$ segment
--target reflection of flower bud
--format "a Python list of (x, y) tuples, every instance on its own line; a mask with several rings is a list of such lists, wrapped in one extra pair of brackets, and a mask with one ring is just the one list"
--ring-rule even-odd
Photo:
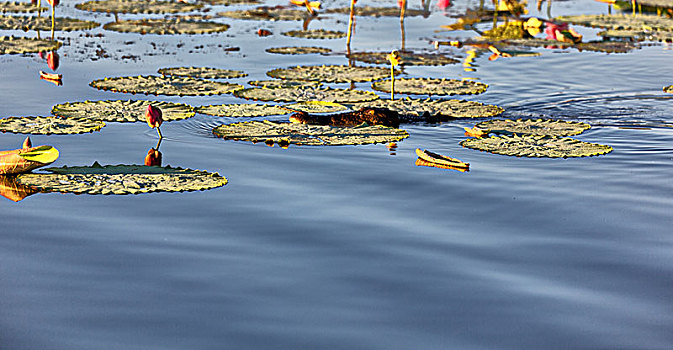
[(149, 127), (151, 128), (155, 128), (159, 127), (162, 123), (163, 121), (162, 117), (162, 113), (160, 109), (151, 105), (148, 105), (145, 116)]
[(59, 56), (56, 51), (52, 51), (47, 54), (47, 62), (49, 67), (54, 71), (58, 69), (59, 65)]
[(32, 143), (30, 139), (30, 137), (26, 137), (26, 138), (23, 143), (22, 147), (23, 149), (32, 148)]
[(145, 158), (144, 163), (146, 166), (161, 166), (162, 162), (162, 156), (161, 152), (154, 148), (153, 148), (148, 151), (148, 152)]
[(57, 7), (55, 6), (59, 5), (60, 1), (58, 0), (47, 0), (52, 7)]
[(443, 10), (451, 6), (451, 0), (439, 0), (437, 4), (438, 7)]

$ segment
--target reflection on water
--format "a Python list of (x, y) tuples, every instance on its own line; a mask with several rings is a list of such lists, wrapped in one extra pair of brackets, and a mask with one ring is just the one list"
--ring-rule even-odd
[(6, 175), (0, 175), (0, 195), (12, 201), (18, 202), (29, 196), (39, 192), (39, 191), (28, 186), (21, 185), (15, 181), (15, 177)]

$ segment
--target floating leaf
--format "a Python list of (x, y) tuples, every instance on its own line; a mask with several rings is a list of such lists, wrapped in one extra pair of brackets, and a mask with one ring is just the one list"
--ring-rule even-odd
[(58, 49), (61, 45), (61, 42), (45, 39), (41, 39), (22, 37), (4, 36), (0, 38), (0, 54), (12, 54), (33, 53), (51, 51)]
[(191, 4), (186, 2), (172, 1), (148, 0), (98, 0), (96, 1), (89, 1), (74, 5), (77, 9), (85, 11), (113, 13), (142, 13), (146, 14), (155, 13), (166, 13), (189, 12), (197, 10), (203, 7), (203, 5), (197, 4)]
[(673, 41), (673, 32), (656, 31), (646, 30), (634, 30), (612, 29), (602, 31), (596, 34), (606, 38), (611, 38), (628, 39), (640, 41), (648, 40), (651, 41), (656, 41), (669, 42)]
[(36, 117), (31, 116), (27, 117), (12, 117), (0, 119), (0, 132), (6, 132), (28, 134), (76, 134), (87, 133), (97, 131), (104, 127), (105, 123), (101, 121), (91, 120), (83, 118), (62, 118), (50, 116), (48, 117)]
[[(401, 78), (395, 80), (395, 89), (396, 93), (427, 95), (448, 95), (479, 94), (485, 92), (488, 86), (487, 84), (467, 80), (447, 79), (417, 78)], [(390, 92), (391, 84), (389, 80), (384, 80), (372, 84), (373, 89), (385, 92)]]
[[(403, 65), (412, 66), (438, 66), (458, 63), (459, 61), (441, 54), (429, 53), (415, 53), (402, 51), (398, 51)], [(388, 64), (387, 55), (390, 53), (384, 52), (359, 52), (350, 54), (350, 58), (367, 63), (378, 64)]]
[[(378, 80), (387, 77), (390, 73), (389, 68), (377, 67), (351, 67), (347, 65), (323, 65), (319, 66), (298, 66), (287, 68), (280, 68), (269, 71), (267, 75), (274, 78), (294, 80), (317, 81), (325, 83), (361, 82)], [(396, 74), (401, 73), (396, 70)]]
[[(499, 47), (504, 45), (508, 47), (533, 47), (556, 48), (574, 48), (580, 51), (590, 51), (610, 53), (625, 53), (639, 47), (633, 43), (627, 42), (603, 41), (596, 41), (573, 43), (563, 42), (555, 40), (551, 40), (535, 38), (520, 39), (495, 40), (482, 37), (480, 38), (466, 40), (463, 44), (468, 45), (477, 45), (479, 46), (487, 44), (494, 45)], [(516, 55), (522, 55), (507, 49), (501, 49), (500, 51)], [(523, 53), (524, 56), (531, 56), (531, 53)]]
[(120, 77), (108, 78), (92, 81), (89, 85), (95, 88), (107, 91), (126, 93), (137, 93), (159, 95), (170, 95), (187, 96), (216, 95), (230, 93), (244, 87), (236, 84), (183, 77), (147, 76), (130, 76), (128, 77)]
[(197, 112), (203, 114), (225, 117), (253, 117), (277, 115), (282, 115), (290, 113), (291, 111), (280, 106), (261, 104), (220, 104), (218, 105), (213, 105), (197, 107)]
[(308, 39), (337, 39), (346, 37), (346, 33), (339, 31), (333, 31), (321, 29), (314, 29), (312, 30), (298, 30), (283, 32), (282, 35), (293, 37), (303, 38)]
[(149, 104), (162, 110), (162, 117), (163, 121), (170, 121), (186, 119), (193, 117), (195, 113), (192, 107), (188, 105), (176, 103), (159, 101), (133, 100), (105, 100), (99, 101), (70, 102), (56, 105), (52, 108), (52, 114), (63, 117), (79, 117), (87, 119), (98, 120), (110, 122), (146, 122), (145, 113)]
[(264, 87), (269, 89), (280, 88), (288, 88), (311, 87), (317, 87), (321, 85), (321, 82), (306, 81), (282, 80), (259, 80), (255, 81), (249, 81), (248, 84), (259, 87)]
[(0, 151), (0, 176), (4, 177), (4, 175), (11, 174), (16, 174), (28, 172), (46, 165), (53, 163), (59, 156), (59, 152), (51, 146), (45, 146), (32, 147), (6, 151)]
[[(18, 2), (2, 1), (0, 4), (0, 13), (20, 13), (37, 12), (40, 8), (35, 4), (28, 2)], [(41, 11), (45, 11), (49, 9), (42, 6)]]
[[(50, 17), (39, 17), (17, 16), (0, 16), (0, 30), (34, 30), (47, 31), (51, 30), (51, 26), (52, 22)], [(86, 30), (98, 27), (100, 24), (95, 22), (63, 17), (56, 17), (55, 22), (55, 30), (60, 31)]]
[(673, 3), (669, 0), (638, 0), (635, 2), (639, 5), (652, 7), (661, 8), (673, 8)]
[(521, 157), (544, 157), (557, 158), (582, 157), (606, 154), (614, 150), (610, 146), (580, 141), (574, 139), (554, 136), (526, 135), (521, 136), (517, 135), (504, 135), (502, 136), (493, 136), (486, 138), (473, 138), (462, 141), (460, 144), (465, 147), (497, 154)]
[(586, 123), (565, 121), (550, 119), (518, 119), (514, 120), (506, 119), (497, 119), (478, 123), (476, 127), (483, 130), (486, 130), (491, 133), (506, 134), (533, 135), (556, 136), (570, 136), (579, 134), (592, 127)]
[(428, 114), (432, 116), (443, 116), (449, 118), (477, 118), (492, 117), (501, 114), (504, 110), (500, 107), (493, 105), (489, 105), (473, 101), (459, 100), (452, 99), (448, 100), (436, 100), (428, 99), (424, 100), (405, 98), (395, 100), (385, 99), (381, 99), (369, 102), (365, 102), (353, 104), (351, 108), (358, 109), (365, 107), (384, 108), (398, 112), (401, 120), (407, 122), (424, 121), (424, 114)]
[(414, 151), (420, 159), (430, 163), (435, 164), (441, 167), (452, 167), (459, 168), (468, 169), (470, 164), (462, 161), (458, 159), (442, 155), (426, 150), (422, 150), (418, 148)]
[(131, 32), (143, 34), (158, 34), (163, 35), (170, 34), (202, 34), (222, 32), (229, 29), (229, 25), (220, 23), (204, 21), (184, 20), (180, 18), (170, 19), (155, 18), (153, 19), (126, 20), (104, 24), (104, 29), (124, 33)]
[(252, 88), (240, 90), (234, 93), (235, 96), (247, 99), (266, 101), (287, 102), (321, 101), (346, 103), (351, 102), (361, 102), (374, 100), (380, 98), (375, 93), (368, 91), (310, 87), (293, 87), (291, 88)]
[(206, 67), (175, 67), (171, 68), (163, 68), (158, 70), (158, 73), (167, 76), (184, 76), (201, 79), (226, 79), (244, 77), (248, 75), (245, 72), (236, 70), (232, 70)]
[(673, 93), (673, 85), (669, 85), (671, 86), (665, 86), (663, 89), (663, 91), (669, 93)]
[(226, 6), (233, 5), (247, 5), (258, 4), (262, 2), (258, 0), (200, 0), (207, 3), (211, 5), (222, 5)]
[(252, 9), (220, 12), (216, 15), (231, 18), (249, 20), (274, 21), (302, 21), (311, 15), (305, 10), (290, 9), (274, 7), (268, 7), (264, 6)]
[(326, 54), (332, 52), (332, 50), (324, 47), (318, 47), (302, 46), (300, 47), (278, 47), (270, 48), (266, 49), (266, 52), (277, 54), (293, 55), (306, 54)]
[[(354, 9), (354, 15), (358, 16), (375, 17), (399, 17), (401, 14), (401, 9), (398, 7), (381, 7), (361, 6), (357, 5)], [(428, 12), (420, 10), (414, 9), (405, 9), (405, 17), (419, 16), (423, 16), (428, 14)], [(331, 13), (350, 14), (350, 7), (345, 7), (343, 8), (334, 8), (328, 9), (323, 12), (327, 13)]]
[(218, 136), (227, 139), (256, 142), (262, 141), (268, 143), (274, 143), (285, 144), (290, 143), (300, 145), (348, 145), (395, 142), (408, 137), (408, 133), (404, 130), (380, 126), (370, 126), (364, 125), (353, 127), (336, 127), (330, 126), (272, 122), (266, 121), (255, 121), (222, 125), (214, 129), (213, 133)]
[(187, 169), (166, 167), (135, 165), (114, 165), (100, 166), (97, 162), (88, 167), (65, 167), (44, 169), (52, 174), (24, 174), (17, 176), (17, 182), (47, 192), (56, 192), (82, 194), (115, 194), (120, 195), (156, 192), (176, 192), (205, 190), (223, 186), (228, 182), (225, 178), (216, 173)]
[(296, 111), (300, 111), (310, 113), (333, 113), (347, 110), (348, 108), (341, 104), (332, 102), (320, 101), (306, 101), (292, 104), (284, 105), (284, 107)]
[(634, 29), (641, 30), (645, 28), (652, 30), (673, 31), (673, 20), (664, 17), (649, 15), (625, 15), (616, 14), (612, 15), (589, 15), (567, 16), (561, 16), (556, 18), (557, 21), (567, 22), (579, 25), (612, 29)]

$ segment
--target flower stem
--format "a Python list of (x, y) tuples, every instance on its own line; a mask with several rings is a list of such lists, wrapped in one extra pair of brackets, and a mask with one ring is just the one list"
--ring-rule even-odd
[(394, 70), (394, 66), (395, 65), (391, 64), (391, 100), (394, 100), (394, 85), (395, 81)]
[(164, 138), (163, 137), (159, 127), (156, 128), (159, 136), (160, 140)]

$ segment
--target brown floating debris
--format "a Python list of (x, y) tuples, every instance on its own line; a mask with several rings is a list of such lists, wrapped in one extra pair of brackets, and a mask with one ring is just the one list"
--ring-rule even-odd
[[(420, 160), (433, 164), (432, 166), (437, 165), (441, 167), (449, 167), (462, 169), (469, 170), (469, 164), (461, 161), (457, 159), (446, 156), (441, 155), (427, 150), (422, 150), (417, 148), (416, 153)], [(421, 165), (426, 165), (425, 163)]]

